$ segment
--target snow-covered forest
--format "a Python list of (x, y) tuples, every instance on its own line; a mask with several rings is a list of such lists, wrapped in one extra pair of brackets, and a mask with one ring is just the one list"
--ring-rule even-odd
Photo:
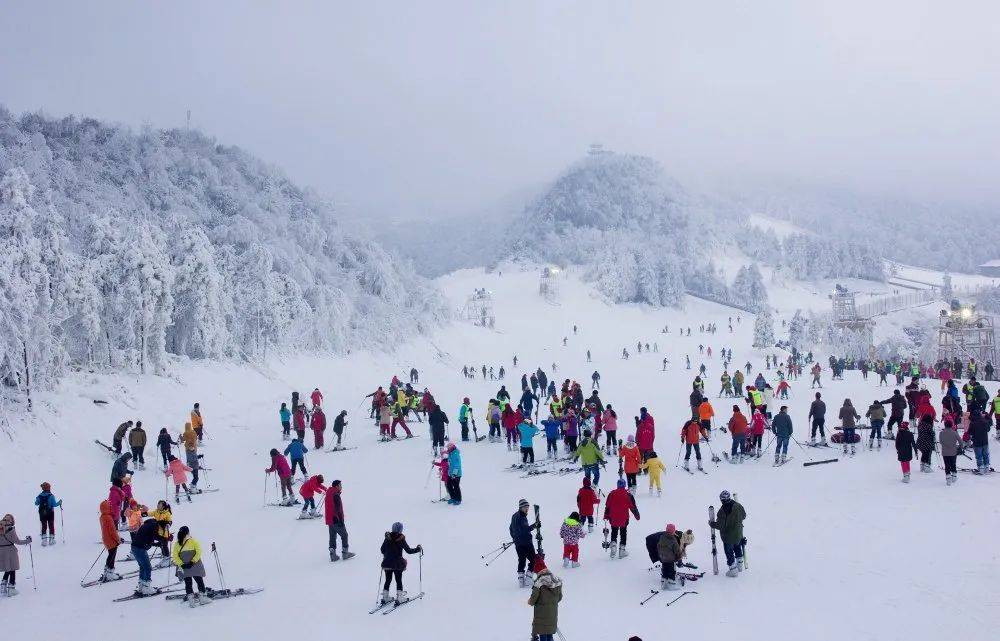
[(427, 328), (448, 315), (437, 290), (374, 243), (357, 239), (340, 229), (330, 205), (238, 147), (225, 146), (196, 131), (144, 129), (138, 132), (90, 119), (54, 119), (33, 113), (17, 117), (0, 107), (0, 375), (7, 386), (47, 386), (69, 367), (158, 372), (171, 354), (197, 358), (259, 359), (276, 350), (344, 352), (350, 348), (374, 348)]

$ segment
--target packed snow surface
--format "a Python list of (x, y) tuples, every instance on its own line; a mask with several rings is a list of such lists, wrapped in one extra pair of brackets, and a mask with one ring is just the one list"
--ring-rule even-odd
[[(948, 488), (936, 457), (933, 474), (920, 474), (915, 462), (912, 484), (903, 485), (892, 444), (845, 459), (837, 450), (790, 449), (791, 463), (774, 469), (769, 458), (737, 466), (705, 460), (706, 475), (675, 468), (693, 371), (684, 369), (684, 354), (708, 366), (707, 391), (721, 420), (730, 415), (731, 400), (717, 398), (721, 348), (733, 348), (735, 366), (752, 360), (754, 377), (763, 366), (763, 354), (750, 350), (753, 319), (745, 313), (690, 298), (682, 311), (607, 305), (570, 275), (563, 284), (558, 305), (545, 302), (538, 294), (536, 270), (491, 273), (467, 269), (438, 281), (456, 310), (476, 287), (485, 287), (495, 296), (496, 330), (456, 322), (427, 339), (415, 338), (390, 353), (354, 353), (342, 358), (273, 358), (262, 368), (176, 360), (170, 377), (74, 373), (54, 392), (38, 397), (32, 423), (23, 421), (23, 405), (8, 405), (11, 420), (0, 446), (5, 481), (0, 487), (0, 511), (15, 514), (21, 535), (34, 534), (35, 592), (27, 549), (21, 549), (20, 596), (0, 601), (5, 629), (26, 640), (101, 639), (138, 633), (145, 639), (327, 638), (429, 641), (449, 638), (505, 641), (530, 638), (529, 592), (516, 586), (513, 550), (487, 568), (480, 556), (508, 541), (508, 523), (522, 496), (540, 507), (549, 566), (565, 581), (559, 628), (569, 641), (623, 641), (635, 633), (645, 639), (831, 639), (984, 640), (995, 637), (1000, 619), (1000, 601), (995, 596), (1000, 509), (996, 500), (998, 477), (959, 476), (959, 484)], [(482, 434), (485, 403), (502, 382), (463, 379), (461, 367), (484, 365), (507, 368), (506, 385), (516, 396), (520, 375), (541, 366), (553, 379), (578, 379), (588, 392), (591, 372), (601, 371), (601, 398), (618, 410), (621, 438), (628, 435), (640, 406), (647, 406), (656, 420), (656, 448), (667, 467), (663, 498), (650, 497), (641, 476), (637, 500), (642, 519), (629, 527), (629, 558), (611, 561), (601, 548), (600, 526), (581, 543), (581, 568), (563, 570), (558, 527), (574, 506), (581, 475), (525, 477), (507, 470), (518, 456), (497, 443), (462, 443), (464, 503), (459, 508), (431, 502), (440, 495), (425, 424), (413, 424), (417, 439), (379, 444), (363, 396), (414, 366), (451, 419), (451, 435), (458, 435), (457, 410), (463, 396), (469, 396)], [(177, 434), (195, 401), (200, 402), (209, 440), (203, 450), (207, 484), (221, 490), (175, 507), (174, 529), (187, 524), (207, 554), (215, 541), (229, 586), (263, 586), (264, 592), (191, 610), (159, 597), (112, 604), (133, 589), (134, 579), (81, 590), (78, 583), (96, 556), (103, 562), (97, 506), (106, 496), (112, 459), (92, 441), (108, 440), (123, 419), (142, 419), (151, 441), (162, 426)], [(284, 448), (276, 409), (296, 389), (305, 397), (317, 385), (324, 393), (329, 422), (341, 408), (349, 410), (346, 453), (309, 452), (308, 471), (341, 481), (353, 560), (330, 563), (323, 520), (297, 521), (295, 508), (264, 507), (275, 498), (273, 481), (264, 477), (270, 447)], [(657, 584), (642, 539), (669, 523), (696, 533), (688, 556), (707, 576), (685, 589), (697, 591), (667, 609), (664, 594), (639, 607)], [(395, 520), (403, 522), (408, 541), (425, 547), (422, 566), (414, 555), (404, 578), (409, 592), (418, 592), (420, 572), (426, 597), (388, 616), (367, 614), (375, 601), (383, 534)], [(712, 575), (707, 513), (723, 488), (737, 493), (746, 508), (749, 569), (736, 579)], [(830, 381), (824, 367), (823, 391), (831, 415), (848, 396), (860, 410), (892, 392), (849, 371), (844, 381)], [(65, 503), (65, 531), (57, 520), (58, 546), (39, 548), (33, 499), (44, 480)], [(150, 506), (164, 496), (165, 484), (149, 445), (146, 468), (134, 480), (136, 497)], [(799, 441), (807, 439), (808, 382), (792, 382), (791, 413)], [(599, 484), (607, 493), (617, 478), (613, 457)], [(728, 448), (729, 436), (715, 431), (713, 450)], [(659, 353), (636, 353), (636, 341), (658, 345)], [(154, 585), (172, 581), (171, 570), (157, 570)], [(803, 461), (840, 458), (836, 463), (803, 468)], [(208, 558), (209, 586), (219, 586), (212, 558)], [(698, 326), (717, 322), (717, 335), (700, 334)], [(699, 356), (698, 343), (713, 346), (714, 358)], [(829, 305), (819, 296), (800, 305)], [(681, 326), (693, 328), (690, 338), (677, 335)]]

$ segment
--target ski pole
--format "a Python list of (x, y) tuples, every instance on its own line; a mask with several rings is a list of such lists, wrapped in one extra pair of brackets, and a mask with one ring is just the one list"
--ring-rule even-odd
[(60, 505), (60, 524), (63, 544), (66, 544), (65, 533), (64, 518), (64, 514), (62, 505)]
[(213, 540), (211, 547), (212, 552), (215, 558), (216, 564), (223, 590), (226, 590), (226, 585), (219, 555), (218, 555), (216, 543)]
[(640, 602), (640, 605), (643, 605), (655, 597), (660, 594), (660, 591), (650, 589), (651, 595)]
[(264, 506), (267, 506), (267, 497), (266, 499), (267, 491), (267, 486), (268, 478), (270, 474), (266, 472), (265, 478), (264, 489)]
[(423, 593), (422, 584), (422, 560), (424, 553), (421, 547), (421, 551), (418, 557), (418, 579), (419, 593)]
[(35, 569), (33, 559), (33, 552), (32, 545), (29, 541), (29, 555), (32, 573), (33, 590), (37, 590), (37, 582)]
[(490, 565), (502, 556), (505, 551), (514, 545), (513, 542), (506, 544), (500, 551), (500, 552), (495, 554), (492, 558), (485, 563), (486, 568)]
[(81, 583), (83, 583), (89, 575), (92, 570), (105, 552), (103, 549), (97, 556), (97, 557), (83, 577), (81, 579)]

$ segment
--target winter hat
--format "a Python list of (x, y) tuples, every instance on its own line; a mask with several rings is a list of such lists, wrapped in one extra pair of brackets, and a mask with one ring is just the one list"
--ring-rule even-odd
[(629, 435), (627, 438), (627, 442), (628, 444), (632, 444), (635, 443), (635, 436), (633, 435)]
[(468, 404), (470, 403), (470, 399), (467, 397), (463, 398), (463, 404)]
[(722, 502), (726, 502), (732, 500), (732, 498), (731, 494), (728, 490), (724, 490), (720, 493), (719, 497)]
[(391, 532), (395, 534), (399, 534), (403, 532), (403, 524), (400, 522), (394, 522), (391, 527)]
[(575, 521), (580, 522), (581, 518), (578, 512), (574, 511), (569, 516), (569, 518)]
[(592, 435), (592, 434), (591, 430), (587, 429), (586, 428), (583, 432), (584, 437), (586, 438), (590, 438)]
[(532, 571), (536, 574), (538, 574), (543, 571), (547, 570), (547, 567), (542, 556), (536, 556), (535, 560), (532, 567)]
[(672, 523), (670, 523), (666, 525), (665, 532), (669, 534), (672, 534), (676, 532), (676, 526)]
[(46, 482), (42, 482), (44, 483), (41, 483), (41, 489), (46, 492), (50, 491), (51, 487), (50, 483)]
[(619, 479), (617, 482), (617, 487), (621, 489), (625, 488), (627, 485), (626, 481), (623, 479)]
[(529, 507), (530, 503), (525, 499), (523, 498), (519, 500), (518, 504), (519, 510), (520, 508)]
[(656, 454), (655, 450), (650, 450), (649, 454), (647, 458), (656, 458), (657, 456), (657, 452)]
[(583, 487), (588, 488), (592, 487), (591, 486), (591, 482), (590, 478), (584, 478), (583, 483)]

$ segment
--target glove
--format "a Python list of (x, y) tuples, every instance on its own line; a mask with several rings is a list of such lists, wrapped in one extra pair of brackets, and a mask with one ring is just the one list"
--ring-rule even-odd
[(32, 541), (33, 540), (31, 536), (30, 535), (25, 538), (26, 542), (30, 544)]

